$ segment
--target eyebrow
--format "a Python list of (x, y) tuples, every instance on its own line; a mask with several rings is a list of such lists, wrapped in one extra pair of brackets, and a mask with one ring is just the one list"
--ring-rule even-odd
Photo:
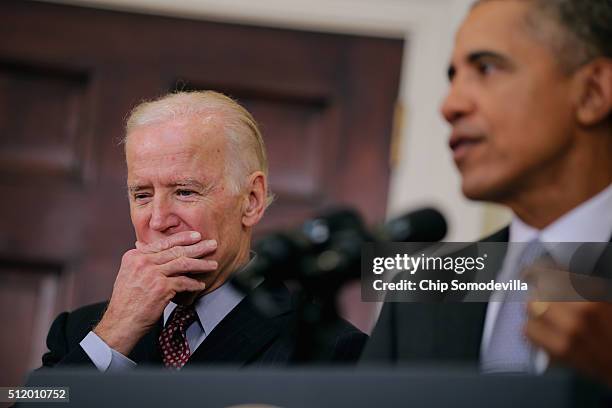
[(467, 58), (468, 63), (473, 64), (483, 59), (489, 59), (498, 61), (508, 65), (509, 59), (505, 56), (503, 54), (492, 51), (476, 51), (468, 54)]
[[(205, 186), (200, 182), (194, 179), (184, 179), (171, 182), (166, 186), (173, 187), (191, 187), (200, 190), (205, 190)], [(149, 185), (141, 185), (138, 184), (134, 185), (128, 185), (128, 192), (133, 193), (145, 190), (152, 187)]]
[[(493, 51), (483, 50), (481, 51), (476, 51), (472, 52), (467, 55), (466, 60), (468, 64), (473, 65), (477, 63), (482, 60), (492, 60), (497, 62), (505, 66), (514, 66), (510, 62), (509, 58), (502, 54)], [(454, 64), (450, 64), (450, 65), (447, 71), (447, 74), (449, 81), (452, 81), (456, 74), (456, 68)]]
[(133, 193), (147, 189), (148, 187), (144, 185), (129, 185), (128, 184), (127, 189), (129, 193)]
[(178, 180), (169, 184), (170, 186), (175, 187), (192, 187), (198, 189), (204, 189), (204, 185), (200, 182), (198, 180), (192, 179), (185, 179), (181, 180)]

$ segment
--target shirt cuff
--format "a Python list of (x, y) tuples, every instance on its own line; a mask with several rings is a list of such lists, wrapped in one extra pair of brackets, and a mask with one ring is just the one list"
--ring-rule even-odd
[(84, 339), (79, 344), (100, 372), (109, 372), (122, 371), (136, 367), (136, 363), (127, 357), (115, 350), (111, 348), (97, 335), (91, 330)]

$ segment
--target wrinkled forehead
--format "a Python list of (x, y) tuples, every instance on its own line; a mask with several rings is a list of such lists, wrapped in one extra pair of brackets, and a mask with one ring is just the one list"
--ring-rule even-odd
[(195, 119), (183, 118), (175, 120), (138, 126), (132, 129), (126, 136), (125, 145), (126, 157), (128, 161), (136, 155), (162, 153), (169, 153), (177, 151), (220, 150), (225, 150), (226, 140), (222, 122), (213, 117)]

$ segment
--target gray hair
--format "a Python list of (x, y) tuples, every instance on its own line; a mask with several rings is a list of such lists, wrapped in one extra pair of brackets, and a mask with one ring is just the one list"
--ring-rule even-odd
[[(531, 11), (526, 19), (531, 30), (546, 41), (557, 55), (563, 68), (571, 72), (598, 57), (612, 58), (612, 0), (521, 0), (530, 2)], [(542, 28), (543, 17), (554, 22), (561, 28), (561, 32), (551, 33)], [(477, 5), (494, 0), (477, 0), (473, 7)]]
[[(138, 127), (164, 123), (179, 119), (187, 119), (196, 118), (203, 123), (211, 118), (219, 119), (228, 140), (229, 153), (226, 159), (226, 170), (230, 176), (227, 180), (235, 193), (239, 193), (243, 189), (247, 176), (255, 171), (261, 171), (268, 178), (268, 163), (263, 138), (258, 126), (253, 117), (244, 107), (230, 97), (214, 91), (192, 91), (172, 93), (150, 101), (146, 101), (133, 108), (126, 122), (124, 144), (131, 131)], [(273, 196), (268, 188), (266, 199), (266, 206), (273, 202)]]

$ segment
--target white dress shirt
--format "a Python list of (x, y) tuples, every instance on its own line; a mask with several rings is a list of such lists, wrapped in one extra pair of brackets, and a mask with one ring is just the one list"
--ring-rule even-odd
[[(228, 281), (212, 292), (208, 293), (197, 300), (195, 306), (198, 319), (187, 328), (186, 335), (190, 349), (193, 353), (218, 324), (242, 301), (245, 295), (232, 286)], [(118, 371), (135, 367), (137, 363), (110, 347), (98, 336), (91, 330), (86, 337), (79, 344), (98, 369), (103, 372)], [(163, 321), (164, 327), (172, 312), (176, 307), (176, 303), (170, 302), (164, 310)]]
[[(515, 216), (511, 222), (509, 242), (528, 242), (537, 239), (542, 242), (553, 259), (558, 265), (567, 266), (572, 254), (563, 248), (555, 247), (554, 243), (567, 242), (608, 242), (612, 234), (612, 184), (598, 194), (567, 213), (550, 225), (540, 231), (526, 224)], [(480, 353), (483, 355), (489, 345), (495, 323), (501, 304), (503, 293), (497, 292), (492, 294), (487, 309)], [(510, 246), (499, 275), (498, 280), (517, 279), (517, 264), (521, 253), (521, 248)], [(540, 350), (536, 354), (535, 368), (537, 373), (544, 373), (550, 360), (544, 351)]]

